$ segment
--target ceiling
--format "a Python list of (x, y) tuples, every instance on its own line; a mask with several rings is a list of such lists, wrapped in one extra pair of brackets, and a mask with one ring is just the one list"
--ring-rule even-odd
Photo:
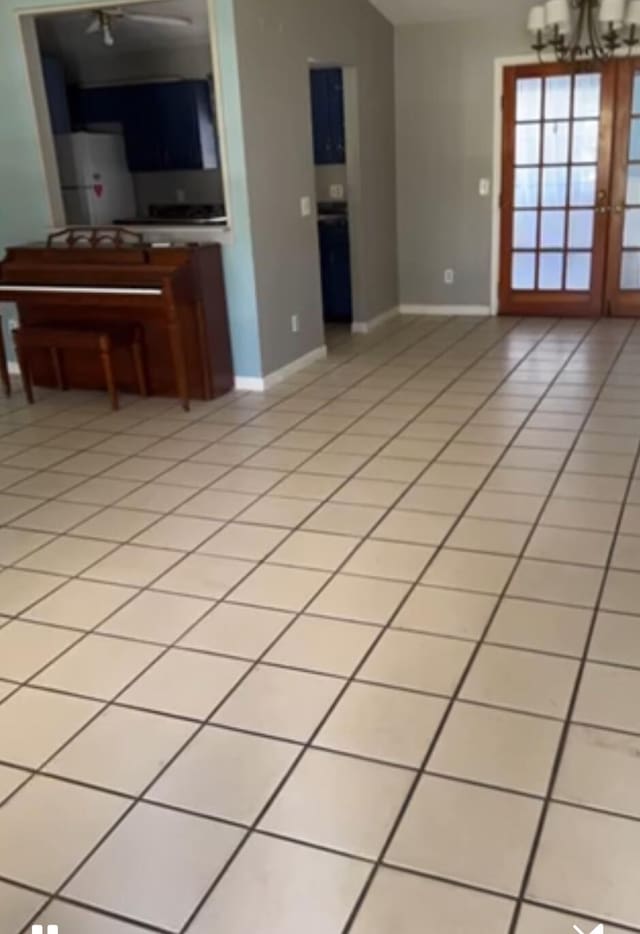
[[(125, 18), (112, 20), (112, 29), (118, 52), (134, 52), (169, 47), (203, 44), (209, 42), (209, 26), (206, 0), (154, 0), (154, 2), (134, 3), (123, 3), (122, 7), (109, 5), (102, 7), (106, 12), (122, 8), (125, 12), (137, 12), (165, 16), (178, 16), (192, 19), (190, 27), (178, 28), (166, 24), (143, 23)], [(69, 13), (48, 14), (37, 16), (39, 38), (44, 50), (63, 55), (77, 55), (81, 48), (85, 54), (93, 50), (100, 56), (105, 50), (100, 34), (87, 35), (86, 30), (95, 15), (90, 8)], [(100, 9), (99, 0), (93, 10)]]
[(521, 9), (523, 14), (533, 5), (533, 0), (370, 0), (391, 22), (398, 24), (407, 24), (441, 22), (449, 20), (474, 19), (489, 17), (501, 17), (507, 14), (518, 13)]

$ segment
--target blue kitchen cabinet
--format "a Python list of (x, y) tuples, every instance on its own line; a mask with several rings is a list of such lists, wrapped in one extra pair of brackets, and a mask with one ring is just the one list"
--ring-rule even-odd
[(64, 68), (62, 62), (51, 56), (42, 56), (42, 69), (52, 129), (54, 134), (64, 134), (71, 132), (71, 121)]
[(349, 226), (347, 219), (319, 221), (319, 236), (324, 320), (329, 322), (348, 323), (352, 322), (352, 290), (350, 256)]
[(314, 154), (314, 160), (316, 165), (345, 164), (346, 157), (344, 95), (343, 74), (341, 69), (312, 69), (311, 74), (311, 90)]
[(76, 90), (72, 98), (74, 123), (77, 128), (109, 123), (122, 124), (129, 167), (132, 172), (147, 172), (197, 170), (217, 167), (217, 149), (209, 81), (190, 81), (150, 83)]

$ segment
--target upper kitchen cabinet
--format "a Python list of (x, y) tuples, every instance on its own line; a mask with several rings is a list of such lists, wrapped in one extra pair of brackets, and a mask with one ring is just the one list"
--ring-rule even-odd
[(343, 74), (341, 69), (312, 69), (311, 74), (311, 90), (315, 163), (318, 165), (345, 164), (346, 158), (344, 97)]
[(72, 95), (72, 114), (75, 128), (117, 123), (123, 126), (129, 168), (133, 172), (153, 172), (209, 169), (217, 167), (217, 151), (209, 81), (203, 80), (189, 80), (91, 88), (77, 88)]
[(46, 55), (42, 57), (42, 69), (53, 134), (68, 134), (71, 130), (71, 121), (68, 102), (64, 67), (61, 61), (54, 57)]

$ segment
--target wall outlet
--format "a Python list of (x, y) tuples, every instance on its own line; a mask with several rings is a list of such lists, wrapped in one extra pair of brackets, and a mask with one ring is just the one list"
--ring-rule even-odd
[(490, 180), (486, 178), (481, 178), (479, 182), (479, 195), (482, 197), (487, 197), (490, 195), (491, 185)]
[(176, 191), (176, 197), (177, 203), (181, 204), (185, 203), (186, 199), (186, 194), (184, 189), (178, 188)]
[(312, 202), (310, 196), (303, 196), (301, 199), (301, 213), (302, 217), (309, 217), (312, 212)]
[(334, 184), (330, 186), (330, 198), (333, 200), (344, 200), (344, 186), (340, 184)]
[(454, 269), (445, 269), (444, 274), (444, 280), (445, 284), (450, 285), (454, 283), (455, 278)]
[(297, 315), (293, 315), (291, 318), (291, 329), (293, 333), (298, 333), (299, 331), (299, 319)]

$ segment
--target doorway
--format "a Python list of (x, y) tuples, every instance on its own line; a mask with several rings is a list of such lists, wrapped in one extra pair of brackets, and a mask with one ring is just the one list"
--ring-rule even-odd
[(558, 64), (521, 66), (505, 69), (503, 107), (503, 141), (499, 307), (501, 314), (599, 316), (640, 316), (640, 59), (618, 59), (597, 67)]
[(353, 319), (353, 304), (351, 254), (351, 224), (348, 176), (348, 148), (345, 97), (345, 77), (342, 67), (313, 67), (310, 72), (310, 86), (320, 265), (325, 331), (330, 344), (347, 329), (351, 330)]

